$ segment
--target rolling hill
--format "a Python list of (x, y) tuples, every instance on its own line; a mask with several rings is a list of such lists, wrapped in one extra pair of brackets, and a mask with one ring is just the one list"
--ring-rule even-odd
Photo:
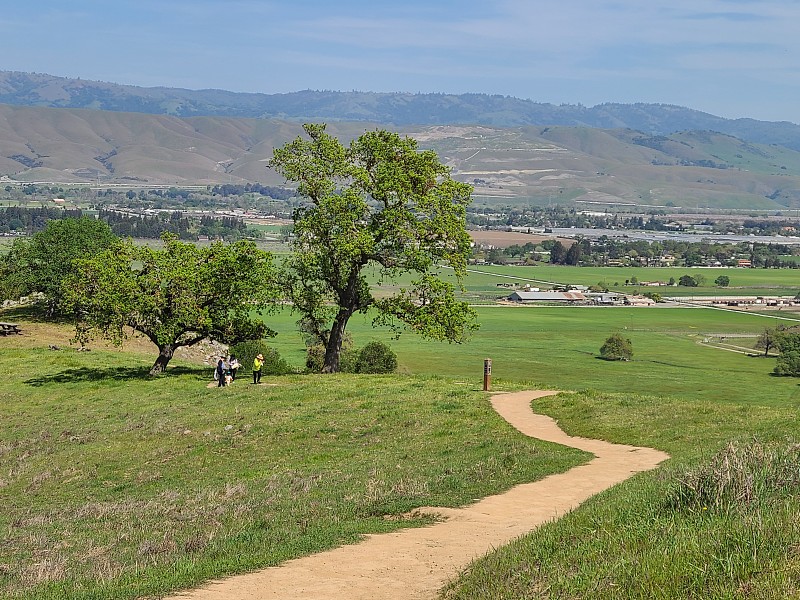
[[(394, 128), (418, 140), (422, 147), (434, 149), (458, 179), (475, 185), (475, 204), (580, 204), (728, 208), (777, 210), (800, 207), (800, 152), (779, 146), (745, 142), (727, 134), (697, 131), (655, 136), (631, 129), (599, 129), (587, 127), (498, 127), (441, 125), (437, 126), (405, 126)], [(113, 184), (136, 186), (258, 182), (269, 185), (280, 185), (284, 182), (266, 166), (274, 148), (303, 133), (299, 123), (285, 120), (220, 117), (180, 117), (82, 109), (59, 109), (0, 105), (0, 176), (7, 182), (39, 182)], [(379, 125), (373, 123), (336, 121), (329, 124), (329, 132), (347, 140)]]

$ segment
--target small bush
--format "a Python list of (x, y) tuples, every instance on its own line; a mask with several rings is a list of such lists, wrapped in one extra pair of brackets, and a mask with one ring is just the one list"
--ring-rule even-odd
[(604, 343), (600, 350), (601, 357), (607, 360), (620, 360), (627, 361), (632, 358), (633, 352), (631, 340), (623, 337), (620, 333), (613, 333)]
[(264, 363), (262, 369), (262, 374), (267, 375), (283, 375), (291, 373), (295, 370), (281, 357), (278, 351), (268, 345), (265, 340), (250, 340), (231, 346), (229, 351), (231, 355), (237, 358), (242, 366), (240, 370), (246, 373), (252, 371), (253, 361), (258, 354), (262, 354), (264, 358)]
[(359, 352), (356, 367), (356, 372), (361, 373), (374, 374), (391, 373), (395, 371), (397, 367), (397, 356), (386, 343), (379, 341), (372, 341), (365, 345)]

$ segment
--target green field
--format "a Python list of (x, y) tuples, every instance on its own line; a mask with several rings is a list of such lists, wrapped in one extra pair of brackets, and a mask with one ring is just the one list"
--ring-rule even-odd
[[(498, 283), (509, 282), (528, 283), (545, 288), (550, 284), (595, 285), (604, 281), (611, 289), (628, 293), (636, 289), (640, 292), (655, 291), (664, 296), (753, 295), (766, 295), (795, 296), (800, 290), (800, 272), (793, 269), (753, 269), (666, 267), (662, 268), (630, 267), (575, 267), (552, 265), (530, 266), (471, 266), (467, 284), (468, 288), (488, 292), (494, 292), (498, 297), (509, 293), (497, 287)], [(696, 287), (670, 286), (648, 287), (640, 282), (655, 281), (668, 282), (671, 277), (678, 281), (682, 275), (701, 276), (705, 279), (704, 285)], [(717, 287), (713, 281), (720, 276), (729, 276), (730, 284), (725, 288)], [(624, 284), (626, 280), (631, 281), (634, 277), (641, 283), (637, 286)]]
[[(492, 412), (481, 389), (484, 358), (493, 358), (493, 389), (555, 388), (570, 392), (536, 401), (536, 410), (555, 416), (567, 433), (663, 449), (674, 457), (656, 472), (643, 474), (600, 495), (566, 517), (485, 558), (445, 592), (445, 598), (675, 598), (798, 597), (800, 531), (798, 493), (765, 493), (755, 513), (715, 507), (700, 514), (670, 508), (668, 498), (679, 480), (731, 441), (761, 440), (797, 444), (798, 379), (772, 377), (773, 360), (718, 349), (716, 341), (727, 336), (746, 347), (775, 318), (704, 308), (478, 307), (481, 328), (467, 345), (431, 343), (405, 333), (395, 341), (364, 317), (354, 318), (349, 329), (357, 347), (373, 339), (388, 340), (399, 356), (397, 376), (287, 376), (267, 379), (274, 387), (237, 384), (227, 389), (206, 388), (211, 369), (177, 361), (169, 376), (152, 379), (145, 374), (156, 354), (135, 343), (126, 350), (49, 351), (50, 342), (67, 347), (68, 329), (29, 321), (17, 313), (3, 315), (25, 323), (26, 337), (2, 338), (0, 405), (0, 598), (132, 598), (184, 588), (223, 574), (247, 571), (358, 539), (361, 534), (425, 524), (425, 520), (387, 520), (422, 505), (459, 505), (585, 461), (583, 453), (523, 438)], [(295, 367), (302, 367), (305, 347), (294, 327), (295, 317), (286, 311), (266, 319), (279, 334), (271, 342)], [(610, 363), (596, 358), (604, 338), (617, 330), (633, 340), (633, 361)], [(492, 288), (494, 276), (469, 275), (471, 294)], [(584, 269), (533, 269), (534, 273), (580, 273)], [(519, 273), (510, 267), (495, 272)]]

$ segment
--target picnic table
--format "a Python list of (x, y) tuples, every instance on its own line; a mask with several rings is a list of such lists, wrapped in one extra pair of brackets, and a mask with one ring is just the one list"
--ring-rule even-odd
[(14, 323), (0, 322), (0, 335), (22, 334), (19, 325)]

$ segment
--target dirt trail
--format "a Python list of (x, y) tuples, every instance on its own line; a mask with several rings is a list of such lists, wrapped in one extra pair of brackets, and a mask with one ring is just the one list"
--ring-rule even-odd
[(435, 598), (439, 589), (474, 559), (568, 512), (590, 497), (626, 479), (635, 473), (652, 469), (669, 456), (656, 450), (567, 436), (550, 417), (533, 414), (530, 404), (533, 399), (556, 393), (551, 391), (527, 391), (494, 395), (491, 400), (494, 409), (512, 425), (528, 436), (582, 449), (597, 456), (588, 463), (533, 483), (518, 485), (505, 493), (488, 497), (466, 508), (425, 508), (420, 511), (442, 515), (446, 520), (428, 527), (404, 530), (393, 533), (367, 536), (362, 542), (294, 560), (253, 573), (213, 582), (202, 588), (173, 596), (171, 600), (241, 600), (272, 599), (395, 600)]

